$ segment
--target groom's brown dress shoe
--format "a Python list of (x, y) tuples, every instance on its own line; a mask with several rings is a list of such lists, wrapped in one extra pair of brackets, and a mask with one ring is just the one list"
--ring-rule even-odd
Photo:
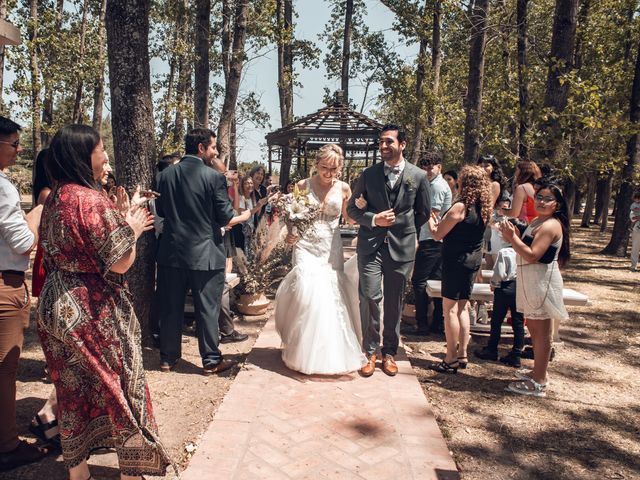
[(390, 376), (395, 376), (398, 372), (398, 368), (394, 359), (395, 358), (391, 355), (388, 354), (383, 357), (382, 369), (384, 373)]
[(359, 370), (360, 375), (364, 377), (369, 377), (373, 374), (375, 370), (376, 360), (377, 358), (375, 353), (368, 356), (368, 360), (366, 364)]

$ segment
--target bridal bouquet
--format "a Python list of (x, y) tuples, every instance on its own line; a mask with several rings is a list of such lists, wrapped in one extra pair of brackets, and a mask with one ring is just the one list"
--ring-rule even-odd
[(277, 200), (275, 205), (278, 215), (285, 223), (289, 232), (296, 235), (301, 235), (313, 228), (314, 223), (321, 214), (321, 209), (320, 205), (311, 201), (307, 190), (300, 190), (296, 184), (293, 192), (289, 194), (283, 195)]

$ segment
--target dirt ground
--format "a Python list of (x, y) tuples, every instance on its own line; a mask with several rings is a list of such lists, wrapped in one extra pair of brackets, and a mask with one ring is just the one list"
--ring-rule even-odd
[[(517, 479), (640, 479), (640, 278), (640, 272), (629, 272), (629, 259), (598, 255), (611, 235), (600, 235), (596, 227), (581, 229), (574, 223), (573, 258), (563, 274), (566, 286), (588, 295), (592, 306), (569, 308), (570, 319), (559, 328), (562, 345), (556, 347), (556, 356), (550, 365), (550, 384), (547, 399), (539, 399), (507, 393), (503, 390), (512, 379), (514, 369), (495, 362), (482, 361), (470, 355), (468, 368), (455, 375), (444, 375), (428, 370), (428, 365), (444, 356), (444, 337), (425, 342), (407, 344), (413, 351), (409, 356), (464, 480)], [(484, 345), (486, 338), (474, 338), (470, 350)], [(510, 348), (510, 338), (505, 338), (504, 351)], [(533, 365), (533, 360), (525, 360), (523, 366)]]
[[(574, 228), (573, 259), (563, 275), (566, 285), (588, 295), (592, 306), (570, 308), (571, 319), (561, 326), (562, 346), (556, 347), (557, 354), (550, 368), (551, 388), (546, 399), (523, 398), (503, 391), (512, 378), (513, 369), (498, 363), (481, 361), (471, 357), (469, 367), (455, 375), (438, 375), (427, 367), (444, 355), (444, 337), (432, 338), (425, 342), (407, 342), (410, 358), (464, 479), (640, 479), (640, 403), (637, 393), (640, 389), (640, 274), (628, 271), (629, 260), (598, 255), (610, 235), (602, 236), (593, 228), (589, 230)], [(190, 456), (188, 451), (195, 447), (238, 371), (239, 367), (220, 376), (207, 377), (201, 376), (196, 338), (185, 334), (183, 346), (184, 358), (174, 373), (164, 374), (158, 371), (158, 351), (147, 347), (144, 352), (148, 380), (161, 436), (179, 467), (185, 467)], [(44, 360), (33, 325), (27, 335), (18, 377), (18, 425), (24, 438), (34, 439), (27, 429), (29, 421), (48, 396), (53, 386), (43, 378)], [(60, 456), (51, 455), (40, 463), (0, 474), (0, 480), (67, 479)], [(242, 362), (251, 348), (267, 316), (243, 319), (237, 322), (238, 329), (252, 337), (243, 343), (222, 345), (223, 353)], [(93, 455), (90, 462), (94, 479), (118, 479), (115, 453)], [(484, 343), (486, 339), (474, 339), (471, 349)]]
[[(180, 470), (185, 468), (198, 443), (199, 439), (212, 419), (241, 366), (234, 368), (217, 376), (201, 376), (201, 365), (196, 336), (184, 333), (182, 348), (183, 358), (172, 373), (159, 372), (159, 350), (145, 346), (143, 352), (145, 368), (161, 439)], [(32, 318), (31, 326), (27, 333), (18, 373), (17, 394), (17, 421), (20, 435), (31, 441), (36, 439), (28, 430), (29, 421), (45, 402), (54, 386), (44, 377), (45, 362)], [(60, 455), (50, 455), (41, 462), (0, 474), (0, 480), (64, 480), (68, 478)], [(263, 316), (236, 317), (236, 329), (249, 335), (249, 339), (241, 343), (221, 344), (220, 348), (226, 358), (234, 358), (241, 365), (251, 349), (262, 327), (271, 313), (272, 309)], [(108, 450), (91, 456), (89, 462), (92, 474), (96, 480), (119, 479), (116, 454)], [(150, 480), (160, 477), (145, 476)], [(166, 478), (173, 478), (169, 471)]]

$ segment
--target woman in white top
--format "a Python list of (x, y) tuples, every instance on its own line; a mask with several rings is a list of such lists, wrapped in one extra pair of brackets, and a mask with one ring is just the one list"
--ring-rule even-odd
[(554, 183), (546, 179), (541, 179), (536, 182), (534, 199), (537, 216), (529, 225), (520, 239), (515, 228), (510, 222), (502, 222), (501, 231), (506, 241), (510, 242), (517, 255), (517, 282), (516, 301), (518, 311), (523, 313), (532, 339), (534, 354), (534, 369), (529, 372), (521, 372), (517, 375), (522, 381), (510, 384), (507, 389), (516, 393), (541, 397), (546, 396), (547, 372), (551, 349), (551, 341), (552, 319), (563, 320), (568, 318), (563, 299), (563, 282), (560, 269), (570, 259), (568, 208), (560, 188)]

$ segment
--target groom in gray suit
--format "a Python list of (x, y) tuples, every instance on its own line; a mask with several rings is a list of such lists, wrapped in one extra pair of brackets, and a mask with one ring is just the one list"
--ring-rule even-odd
[[(403, 152), (406, 146), (406, 134), (402, 128), (389, 123), (383, 127), (379, 139), (379, 150), (383, 161), (364, 170), (357, 181), (347, 208), (348, 214), (360, 224), (357, 246), (359, 277), (359, 298), (363, 340), (363, 347), (369, 362), (359, 371), (362, 376), (369, 377), (374, 373), (380, 341), (380, 304), (383, 298), (381, 283), (384, 287), (384, 329), (381, 353), (383, 371), (390, 376), (395, 376), (398, 370), (394, 359), (399, 343), (399, 328), (406, 281), (411, 273), (415, 257), (417, 233), (422, 225), (428, 220), (430, 212), (429, 182), (424, 171), (403, 159)], [(354, 201), (362, 196), (367, 203), (367, 208), (360, 210)]]

